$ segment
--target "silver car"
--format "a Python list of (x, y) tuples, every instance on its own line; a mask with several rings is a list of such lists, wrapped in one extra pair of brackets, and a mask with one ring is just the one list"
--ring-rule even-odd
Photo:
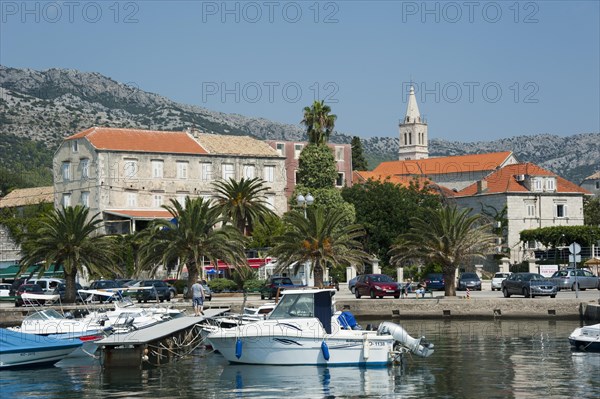
[(503, 280), (510, 276), (511, 273), (500, 272), (496, 272), (494, 276), (491, 281), (491, 289), (492, 291), (496, 290), (500, 291), (501, 289), (501, 285)]
[[(589, 270), (583, 269), (566, 269), (557, 271), (549, 278), (556, 283), (559, 290), (562, 289), (568, 289), (575, 290), (577, 285), (581, 290), (598, 288), (599, 281), (598, 277), (592, 274)], [(574, 275), (576, 271), (578, 275)]]

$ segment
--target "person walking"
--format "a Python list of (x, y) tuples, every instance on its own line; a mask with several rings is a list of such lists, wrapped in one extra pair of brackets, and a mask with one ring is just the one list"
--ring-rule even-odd
[(200, 278), (193, 284), (191, 288), (192, 290), (192, 301), (194, 309), (195, 315), (196, 316), (204, 315), (203, 308), (203, 303), (205, 298), (204, 289), (202, 286)]

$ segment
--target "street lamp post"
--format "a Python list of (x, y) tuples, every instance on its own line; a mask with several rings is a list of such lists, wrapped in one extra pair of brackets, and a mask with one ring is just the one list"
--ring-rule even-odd
[[(303, 194), (299, 194), (296, 199), (297, 200), (297, 204), (303, 208), (304, 216), (306, 220), (307, 216), (307, 207), (314, 203), (314, 197), (308, 192), (305, 197)], [(304, 265), (304, 278), (305, 280), (304, 282), (307, 286), (309, 282), (310, 270), (310, 266), (308, 260)]]
[(309, 206), (314, 203), (314, 198), (309, 192), (305, 197), (303, 194), (299, 194), (296, 199), (297, 200), (297, 204), (303, 208), (304, 214), (305, 219), (307, 216), (306, 210), (308, 205)]

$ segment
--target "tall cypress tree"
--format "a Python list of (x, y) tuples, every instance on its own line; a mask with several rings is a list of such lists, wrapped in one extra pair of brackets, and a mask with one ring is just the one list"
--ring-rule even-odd
[(352, 164), (353, 162), (352, 168), (353, 170), (364, 171), (368, 170), (368, 163), (364, 157), (362, 145), (360, 138), (354, 135), (351, 142), (352, 154)]

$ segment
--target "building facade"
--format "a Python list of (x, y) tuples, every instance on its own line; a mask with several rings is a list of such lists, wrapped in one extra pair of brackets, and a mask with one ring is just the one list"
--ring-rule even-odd
[(458, 206), (471, 209), (473, 213), (485, 214), (491, 217), (500, 216), (505, 208), (504, 223), (506, 227), (498, 237), (497, 253), (506, 256), (511, 263), (519, 263), (533, 257), (533, 250), (541, 248), (539, 243), (521, 243), (520, 234), (522, 230), (556, 226), (578, 226), (584, 224), (583, 209), (583, 199), (589, 192), (551, 172), (531, 163), (507, 165), (455, 194), (454, 199)]
[[(305, 142), (297, 142), (277, 140), (265, 140), (280, 156), (285, 157), (286, 183), (285, 193), (288, 199), (292, 197), (297, 180), (297, 172), (299, 164), (299, 160), (300, 154), (304, 148), (309, 143)], [(346, 187), (351, 187), (352, 183), (352, 149), (350, 144), (340, 144), (328, 143), (329, 148), (333, 151), (335, 161), (338, 173), (338, 177), (334, 185), (339, 188)]]
[(183, 203), (186, 196), (210, 198), (214, 195), (213, 183), (218, 180), (260, 177), (268, 188), (265, 199), (276, 214), (281, 215), (287, 210), (285, 168), (285, 159), (264, 142), (245, 136), (224, 136), (201, 133), (197, 131), (183, 132), (173, 132), (93, 127), (65, 139), (56, 152), (54, 158), (54, 201), (56, 207), (83, 205), (89, 208), (92, 214), (100, 213), (108, 233), (120, 234), (132, 232), (144, 227), (148, 221), (157, 218), (171, 218), (170, 214), (161, 207), (173, 200)]
[(597, 172), (585, 178), (582, 182), (580, 186), (586, 190), (592, 193), (595, 197), (600, 197), (600, 171)]

